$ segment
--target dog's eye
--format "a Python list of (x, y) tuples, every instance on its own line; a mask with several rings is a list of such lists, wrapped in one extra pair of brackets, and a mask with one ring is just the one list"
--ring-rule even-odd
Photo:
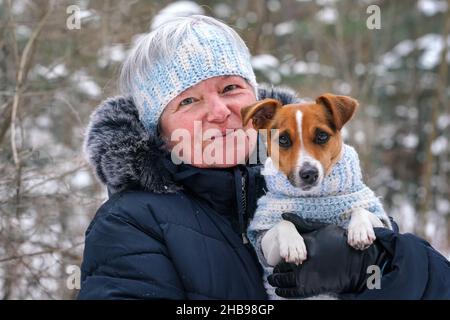
[(279, 145), (282, 147), (287, 148), (291, 146), (291, 141), (289, 135), (285, 133), (286, 134), (281, 134), (279, 137)]
[(324, 131), (318, 130), (316, 134), (315, 141), (316, 144), (323, 144), (327, 143), (330, 137), (330, 135)]

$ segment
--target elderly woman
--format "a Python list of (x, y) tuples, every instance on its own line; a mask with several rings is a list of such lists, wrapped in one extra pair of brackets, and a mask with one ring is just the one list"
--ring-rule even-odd
[[(267, 297), (257, 256), (245, 238), (246, 227), (256, 208), (256, 201), (264, 192), (264, 180), (260, 174), (259, 151), (262, 146), (255, 135), (245, 134), (239, 149), (234, 143), (225, 143), (252, 126), (243, 127), (239, 109), (266, 97), (276, 98), (286, 104), (296, 101), (295, 95), (285, 90), (258, 88), (250, 62), (250, 54), (242, 39), (230, 27), (210, 17), (191, 16), (170, 21), (140, 39), (131, 52), (123, 67), (120, 80), (124, 96), (106, 100), (92, 115), (85, 143), (87, 155), (100, 181), (107, 186), (110, 197), (100, 208), (86, 232), (80, 299), (263, 299)], [(364, 252), (351, 249), (346, 243), (344, 230), (333, 226), (319, 229), (288, 216), (303, 233), (309, 254), (305, 269), (284, 263), (278, 266), (270, 280), (281, 296), (296, 297), (331, 292), (363, 292), (367, 266), (389, 262), (392, 271), (397, 263), (394, 252), (390, 252), (388, 261), (385, 248), (393, 245), (398, 234), (389, 231), (390, 239), (385, 247), (377, 243)], [(311, 270), (320, 270), (322, 278), (314, 281), (307, 277)], [(206, 156), (213, 148), (217, 154), (212, 161)], [(352, 268), (345, 268), (344, 259), (352, 259)], [(207, 131), (213, 132), (207, 140), (200, 134)], [(389, 283), (395, 286), (395, 277)]]

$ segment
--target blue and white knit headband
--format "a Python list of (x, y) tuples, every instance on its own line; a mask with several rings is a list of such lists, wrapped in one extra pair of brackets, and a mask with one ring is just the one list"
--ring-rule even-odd
[(150, 133), (155, 133), (159, 118), (167, 104), (182, 92), (204, 80), (217, 76), (232, 75), (240, 76), (247, 80), (257, 93), (257, 82), (251, 64), (251, 57), (248, 49), (243, 42), (239, 43), (231, 34), (214, 25), (199, 20), (192, 23), (192, 32), (188, 33), (179, 45), (178, 49), (173, 51), (171, 55), (162, 57), (152, 65), (151, 72), (144, 78), (138, 76), (134, 79), (132, 95), (139, 111), (140, 120)]

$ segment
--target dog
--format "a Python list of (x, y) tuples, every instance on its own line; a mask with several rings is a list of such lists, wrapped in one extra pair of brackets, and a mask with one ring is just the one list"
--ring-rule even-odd
[(268, 156), (263, 170), (268, 192), (258, 200), (257, 210), (249, 225), (247, 236), (257, 252), (260, 261), (266, 269), (266, 278), (273, 267), (283, 259), (287, 262), (300, 264), (307, 259), (307, 251), (302, 237), (291, 222), (282, 219), (281, 214), (285, 212), (293, 212), (304, 218), (321, 222), (336, 224), (348, 229), (348, 244), (357, 250), (363, 250), (372, 244), (375, 239), (374, 227), (386, 227), (392, 229), (390, 221), (377, 197), (363, 182), (357, 154), (353, 148), (343, 143), (341, 129), (354, 115), (359, 103), (354, 98), (327, 93), (320, 96), (313, 102), (283, 105), (277, 100), (267, 98), (241, 110), (241, 115), (244, 126), (251, 120), (255, 129), (265, 131)]

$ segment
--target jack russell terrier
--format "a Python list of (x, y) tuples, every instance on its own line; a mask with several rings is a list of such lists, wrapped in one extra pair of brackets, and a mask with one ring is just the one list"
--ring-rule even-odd
[(258, 206), (247, 232), (248, 238), (254, 247), (265, 270), (265, 285), (270, 298), (277, 298), (272, 287), (267, 283), (267, 276), (272, 273), (273, 267), (283, 259), (287, 262), (298, 264), (307, 259), (307, 251), (302, 237), (291, 222), (282, 219), (282, 213), (291, 212), (305, 219), (338, 225), (348, 229), (348, 244), (356, 249), (363, 250), (372, 244), (375, 239), (373, 227), (386, 227), (392, 229), (391, 223), (380, 202), (371, 189), (364, 184), (357, 154), (353, 148), (343, 143), (340, 130), (352, 118), (358, 106), (358, 102), (352, 97), (323, 94), (314, 102), (283, 105), (277, 100), (265, 99), (240, 110), (244, 126), (252, 119), (254, 129), (266, 129), (266, 137), (268, 156), (262, 172), (265, 178), (268, 192), (258, 200)]

